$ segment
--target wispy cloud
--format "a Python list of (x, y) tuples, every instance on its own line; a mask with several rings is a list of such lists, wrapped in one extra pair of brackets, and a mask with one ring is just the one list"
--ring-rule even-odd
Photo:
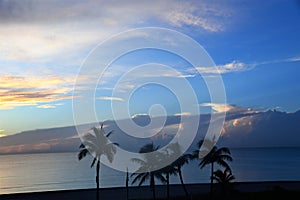
[(238, 61), (232, 61), (232, 62), (222, 65), (218, 65), (214, 67), (201, 67), (201, 66), (189, 69), (188, 71), (192, 72), (193, 70), (195, 73), (196, 69), (199, 73), (204, 74), (222, 74), (236, 72), (245, 71), (250, 70), (256, 66), (253, 64), (246, 64), (242, 62)]
[(60, 106), (64, 104), (44, 104), (42, 105), (35, 106), (38, 108), (45, 109), (52, 109), (58, 107), (56, 106)]
[(235, 60), (229, 63), (225, 64), (218, 65), (214, 67), (203, 67), (199, 66), (194, 68), (191, 68), (186, 71), (191, 72), (192, 72), (196, 73), (197, 71), (201, 73), (202, 74), (223, 74), (237, 72), (241, 72), (251, 70), (256, 67), (261, 65), (272, 64), (288, 62), (296, 62), (300, 61), (300, 57), (290, 57), (292, 58), (283, 59), (279, 59), (267, 61), (258, 62), (250, 63), (246, 63), (238, 61)]
[(35, 106), (40, 103), (47, 103), (65, 99), (73, 98), (69, 93), (72, 89), (73, 79), (64, 79), (56, 77), (28, 77), (4, 76), (0, 76), (0, 109), (11, 109), (15, 107), (22, 106)]
[(107, 96), (103, 96), (98, 98), (99, 100), (114, 101), (123, 101), (123, 99), (118, 97), (111, 97)]
[(35, 106), (38, 108), (47, 109), (51, 108), (55, 108), (56, 106), (48, 104), (44, 104), (44, 105)]
[(296, 62), (300, 61), (300, 56), (296, 57), (292, 57), (285, 60), (287, 62)]

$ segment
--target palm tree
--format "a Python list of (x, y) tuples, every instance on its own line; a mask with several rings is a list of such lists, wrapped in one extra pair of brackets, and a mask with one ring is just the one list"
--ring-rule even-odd
[(157, 166), (159, 163), (163, 158), (163, 157), (162, 153), (158, 152), (159, 147), (155, 147), (153, 143), (152, 143), (144, 145), (140, 150), (139, 153), (148, 153), (152, 152), (152, 154), (144, 154), (144, 159), (134, 158), (133, 157), (132, 161), (140, 164), (140, 168), (131, 175), (131, 176), (135, 176), (135, 177), (132, 182), (132, 184), (137, 183), (135, 182), (139, 181), (139, 186), (146, 182), (145, 181), (150, 179), (150, 191), (151, 189), (153, 195), (153, 199), (156, 199), (155, 188), (155, 178), (159, 179), (161, 182), (165, 183), (166, 180), (162, 174), (162, 170), (157, 170)]
[(126, 176), (126, 199), (128, 200), (129, 198), (129, 176), (128, 169), (127, 167)]
[(191, 158), (191, 154), (183, 154), (182, 156), (182, 152), (179, 144), (177, 143), (171, 143), (168, 148), (173, 152), (172, 155), (176, 158), (178, 158), (170, 165), (174, 167), (179, 176), (180, 181), (186, 196), (188, 197), (189, 195), (183, 180), (182, 171), (182, 167), (186, 164), (188, 164)]
[(84, 135), (82, 139), (82, 143), (79, 148), (80, 148), (80, 152), (78, 154), (78, 159), (81, 160), (88, 155), (92, 155), (94, 158), (91, 164), (91, 169), (97, 162), (96, 167), (96, 175), (97, 195), (97, 199), (99, 199), (99, 190), (100, 168), (100, 162), (102, 155), (106, 156), (110, 163), (111, 161), (112, 163), (115, 154), (116, 152), (116, 147), (117, 143), (113, 143), (109, 141), (108, 137), (112, 134), (112, 131), (106, 134), (104, 130), (103, 129), (103, 123), (100, 128), (94, 127), (88, 132)]
[(226, 192), (231, 190), (231, 183), (235, 178), (230, 168), (227, 168), (223, 171), (219, 169), (218, 170), (214, 172), (214, 176), (213, 178), (221, 185), (222, 191), (223, 194), (227, 195), (227, 193)]
[[(165, 167), (161, 169), (162, 173), (167, 177), (165, 177), (166, 181), (167, 197), (168, 200), (170, 197), (170, 189), (169, 185), (170, 175), (177, 175), (177, 170), (175, 166), (172, 163), (170, 164)], [(172, 157), (173, 155), (168, 152), (166, 154), (166, 159), (172, 159)]]
[(210, 181), (211, 179), (210, 186), (210, 196), (212, 197), (213, 186), (213, 182), (214, 178), (213, 179), (214, 167), (214, 163), (216, 163), (221, 166), (226, 168), (230, 168), (226, 161), (231, 161), (233, 160), (231, 156), (230, 150), (226, 147), (218, 148), (214, 144), (216, 143), (210, 140), (202, 140), (198, 142), (198, 148), (199, 150), (194, 151), (194, 159), (195, 157), (199, 158), (199, 157), (203, 152), (205, 156), (204, 156), (199, 164), (199, 166), (202, 170), (205, 166), (211, 164), (211, 174)]

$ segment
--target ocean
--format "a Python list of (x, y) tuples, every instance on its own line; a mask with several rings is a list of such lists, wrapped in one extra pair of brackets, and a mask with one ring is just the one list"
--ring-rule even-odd
[[(90, 158), (83, 159), (82, 161), (78, 161), (76, 152), (70, 153), (25, 154), (13, 155), (0, 155), (0, 194), (4, 194), (26, 192), (48, 191), (57, 190), (76, 189), (95, 188), (95, 168), (90, 168), (91, 160)], [(231, 149), (232, 156), (234, 160), (230, 165), (237, 181), (300, 181), (300, 175), (299, 171), (300, 167), (300, 148), (241, 148), (239, 149)], [(198, 161), (195, 161), (183, 167), (183, 174), (185, 183), (209, 183), (210, 168), (206, 167), (202, 169), (198, 169)], [(114, 187), (125, 186), (126, 173), (115, 171), (103, 165), (101, 167), (101, 187)], [(179, 183), (178, 177), (171, 177), (171, 183)]]

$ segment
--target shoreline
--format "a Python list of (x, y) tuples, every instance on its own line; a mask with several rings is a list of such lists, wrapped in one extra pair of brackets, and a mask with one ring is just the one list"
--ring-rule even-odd
[[(60, 200), (68, 199), (77, 200), (85, 198), (86, 199), (96, 199), (96, 189), (75, 189), (73, 190), (64, 190), (50, 191), (36, 192), (20, 193), (4, 194), (0, 194), (0, 200), (39, 200), (62, 199)], [(248, 192), (254, 192), (271, 191), (276, 188), (280, 188), (285, 190), (296, 191), (300, 191), (300, 181), (265, 181), (263, 182), (234, 182), (233, 185), (234, 189), (238, 191), (243, 193)], [(126, 187), (114, 187), (110, 188), (100, 188), (100, 199), (126, 199)], [(151, 199), (152, 194), (148, 186), (129, 186), (129, 199)], [(204, 183), (200, 183), (198, 184), (186, 184), (189, 193), (193, 195), (203, 194), (207, 194), (209, 192), (210, 184)], [(184, 196), (184, 192), (180, 184), (176, 184), (174, 185), (170, 185), (170, 189), (171, 197)], [(166, 185), (156, 185), (156, 194), (158, 198), (166, 198)]]

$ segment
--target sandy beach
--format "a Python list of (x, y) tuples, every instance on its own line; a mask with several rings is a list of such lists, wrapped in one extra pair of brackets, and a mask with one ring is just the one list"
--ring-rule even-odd
[[(0, 195), (0, 200), (51, 200), (55, 199), (62, 200), (67, 200), (96, 199), (96, 193), (95, 189), (81, 189), (79, 190), (69, 190), (57, 191), (39, 192), (29, 193), (7, 194)], [(296, 191), (300, 191), (300, 181), (274, 181), (270, 182), (242, 182), (234, 183), (234, 189), (240, 192), (252, 192), (269, 191), (279, 187), (286, 190)], [(117, 187), (115, 188), (105, 188), (101, 189), (100, 194), (100, 198), (104, 200), (113, 199), (118, 200), (126, 199), (126, 188)], [(129, 187), (129, 199), (152, 199), (152, 194), (147, 186), (143, 186), (141, 187)], [(187, 184), (188, 192), (193, 195), (208, 193), (209, 189), (209, 184)], [(181, 185), (170, 185), (170, 192), (172, 197), (184, 196), (184, 193), (182, 189)], [(156, 192), (157, 198), (166, 198), (166, 188), (164, 185), (156, 186)]]

